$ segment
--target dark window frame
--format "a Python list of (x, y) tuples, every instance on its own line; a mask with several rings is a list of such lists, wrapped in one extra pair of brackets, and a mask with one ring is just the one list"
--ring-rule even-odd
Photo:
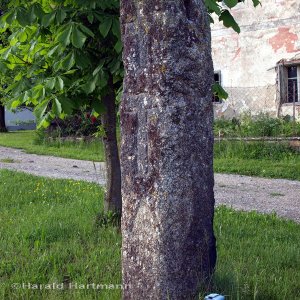
[(287, 96), (286, 103), (298, 103), (300, 99), (299, 98), (299, 84), (300, 66), (298, 65), (296, 65), (286, 66), (287, 70), (287, 90), (286, 94)]
[[(288, 62), (282, 60), (277, 63), (277, 84), (280, 100), (280, 104), (285, 105), (289, 105), (295, 103), (296, 105), (300, 105), (300, 60)], [(291, 68), (297, 67), (297, 74), (296, 78), (294, 73), (292, 76)], [(296, 84), (295, 89), (296, 95), (294, 103), (294, 84)]]
[[(219, 69), (218, 71), (214, 71), (214, 82), (217, 83), (222, 86), (222, 81), (221, 72)], [(212, 98), (212, 102), (218, 104), (218, 103), (222, 103), (222, 99), (218, 97), (215, 95), (213, 95)]]

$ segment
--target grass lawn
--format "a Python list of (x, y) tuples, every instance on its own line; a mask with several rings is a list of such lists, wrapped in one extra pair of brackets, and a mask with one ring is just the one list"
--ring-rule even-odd
[(228, 173), (262, 177), (273, 178), (283, 178), (295, 180), (300, 180), (300, 159), (281, 160), (277, 161), (250, 159), (249, 160), (236, 158), (227, 159), (227, 158), (222, 159), (218, 158), (214, 160), (214, 168), (215, 172), (220, 173)]
[(216, 143), (214, 149), (214, 168), (215, 172), (224, 173), (231, 173), (272, 178), (283, 178), (296, 180), (300, 180), (300, 153), (292, 149), (286, 144), (262, 142), (254, 142), (250, 143), (237, 141), (225, 141), (220, 143)]
[(24, 149), (28, 153), (32, 153), (44, 155), (49, 155), (83, 160), (100, 161), (104, 161), (104, 149), (103, 145), (100, 140), (86, 143), (87, 142), (76, 142), (68, 141), (60, 142), (56, 141), (40, 144), (36, 143), (36, 135), (35, 131), (16, 131), (18, 132), (0, 133), (0, 146), (10, 147)]
[[(112, 300), (121, 298), (120, 289), (104, 289), (100, 290), (86, 289), (53, 290), (49, 289), (36, 290), (23, 288), (13, 288), (11, 284), (32, 283), (44, 284), (55, 283), (92, 284), (121, 284), (120, 253), (121, 240), (119, 231), (111, 227), (96, 227), (96, 215), (102, 208), (103, 191), (95, 184), (65, 180), (51, 180), (0, 169), (0, 254), (0, 299), (107, 299)], [(221, 206), (216, 212), (215, 227), (218, 249), (218, 261), (213, 291), (228, 295), (228, 299), (300, 299), (300, 294), (300, 234), (300, 225), (290, 221), (281, 220), (272, 215), (260, 215), (256, 213), (236, 212)]]

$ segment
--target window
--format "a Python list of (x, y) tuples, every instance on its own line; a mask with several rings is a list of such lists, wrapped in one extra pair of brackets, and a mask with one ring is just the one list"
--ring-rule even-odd
[(288, 77), (287, 84), (287, 101), (288, 103), (299, 102), (299, 94), (298, 90), (299, 82), (299, 66), (290, 66), (288, 67), (287, 68)]
[(300, 104), (300, 64), (296, 64), (291, 62), (283, 62), (285, 61), (278, 63), (278, 86), (280, 94), (280, 101), (282, 104), (287, 103), (294, 103)]
[[(217, 84), (221, 85), (221, 72), (219, 71), (217, 72), (215, 72), (214, 75), (214, 79), (215, 83), (219, 83)], [(212, 100), (215, 103), (221, 103), (221, 99), (216, 95), (213, 95)]]

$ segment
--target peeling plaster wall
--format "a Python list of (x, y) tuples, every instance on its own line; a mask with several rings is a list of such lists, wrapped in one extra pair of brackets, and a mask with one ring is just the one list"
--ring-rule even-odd
[[(284, 59), (300, 58), (300, 0), (262, 0), (263, 5), (254, 8), (251, 0), (246, 0), (245, 3), (239, 3), (236, 8), (232, 9), (232, 13), (241, 28), (241, 33), (237, 34), (231, 29), (224, 28), (223, 24), (215, 20), (215, 24), (212, 25), (212, 51), (215, 71), (221, 71), (221, 84), (229, 94), (229, 99), (220, 104), (215, 104), (215, 116), (219, 117), (223, 116), (229, 118), (238, 115), (244, 111), (251, 111), (252, 114), (257, 114), (261, 112), (267, 112), (272, 115), (277, 116), (279, 103), (277, 96), (277, 84), (276, 86), (277, 75), (275, 67), (277, 62)], [(292, 115), (293, 109), (291, 105), (283, 105), (281, 111), (282, 116), (288, 114)], [(299, 105), (296, 109), (296, 115), (300, 116)]]

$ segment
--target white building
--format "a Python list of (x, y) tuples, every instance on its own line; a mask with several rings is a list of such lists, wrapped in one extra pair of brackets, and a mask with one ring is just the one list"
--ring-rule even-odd
[(219, 81), (229, 94), (229, 99), (222, 102), (215, 101), (215, 116), (230, 118), (246, 111), (256, 114), (264, 112), (274, 116), (294, 115), (300, 119), (300, 0), (261, 0), (262, 5), (254, 8), (251, 0), (246, 0), (231, 10), (235, 19), (242, 29), (240, 34), (235, 33), (232, 29), (225, 28), (222, 23), (217, 21), (212, 26), (212, 50), (215, 73), (215, 80)]

